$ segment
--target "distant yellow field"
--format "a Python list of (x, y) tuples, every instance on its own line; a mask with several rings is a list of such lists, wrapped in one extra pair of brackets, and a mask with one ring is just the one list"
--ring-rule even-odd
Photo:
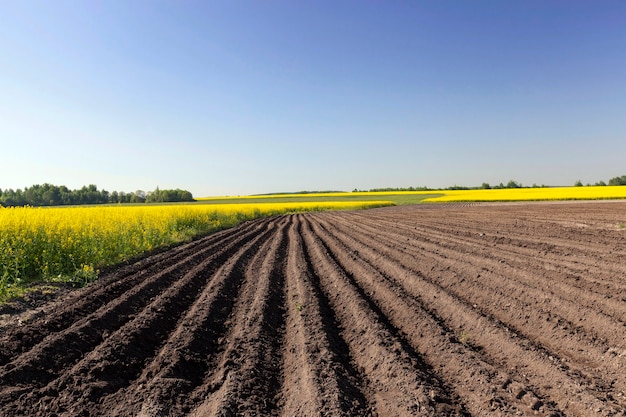
[(492, 201), (530, 201), (553, 200), (580, 200), (613, 199), (626, 198), (626, 186), (587, 186), (583, 187), (566, 187), (544, 188), (524, 188), (502, 189), (456, 190), (442, 191), (443, 196), (425, 199), (424, 202), (468, 202), (481, 201), (485, 202)]
[(296, 200), (300, 201), (333, 200), (367, 201), (371, 199), (386, 200), (399, 204), (407, 204), (423, 202), (452, 202), (527, 201), (562, 200), (626, 199), (626, 186), (586, 186), (582, 187), (556, 187), (534, 188), (488, 189), (456, 190), (406, 191), (360, 192), (310, 193), (278, 194), (272, 195), (229, 197), (210, 197), (198, 198), (198, 200), (218, 203), (222, 201), (231, 203), (253, 201), (257, 203), (268, 203), (274, 201), (283, 201)]

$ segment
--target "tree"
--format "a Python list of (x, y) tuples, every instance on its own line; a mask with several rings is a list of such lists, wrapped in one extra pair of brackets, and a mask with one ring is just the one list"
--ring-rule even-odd
[(161, 191), (158, 186), (153, 192), (148, 193), (146, 200), (147, 203), (164, 202), (177, 202), (194, 201), (192, 194), (188, 191), (179, 189), (171, 190), (166, 189)]
[(506, 188), (521, 188), (522, 186), (522, 185), (513, 180), (511, 180), (507, 183)]
[(146, 200), (146, 193), (142, 190), (138, 190), (134, 193), (131, 193), (130, 199), (130, 203), (144, 203)]
[(583, 186), (583, 182), (582, 184), (581, 180), (579, 180), (575, 182), (574, 186), (578, 187), (582, 187)]
[(613, 186), (622, 185), (626, 185), (626, 175), (622, 175), (621, 177), (615, 177), (610, 179), (608, 185)]
[(42, 203), (46, 205), (58, 205), (62, 204), (61, 194), (59, 188), (57, 187), (51, 187), (43, 193), (43, 201)]

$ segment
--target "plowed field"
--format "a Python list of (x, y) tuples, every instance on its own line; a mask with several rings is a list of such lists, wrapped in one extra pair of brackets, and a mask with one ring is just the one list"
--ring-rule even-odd
[(626, 202), (585, 203), (547, 203), (407, 206), (364, 211), (308, 213), (257, 220), (181, 246), (111, 272), (95, 284), (48, 305), (26, 320), (0, 328), (0, 415), (7, 416), (410, 416), (626, 416)]

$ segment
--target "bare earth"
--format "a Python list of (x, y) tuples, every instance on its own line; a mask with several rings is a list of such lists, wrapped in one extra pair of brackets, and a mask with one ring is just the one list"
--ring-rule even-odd
[(434, 205), (408, 206), (361, 211), (298, 214), (254, 221), (148, 258), (112, 272), (91, 287), (71, 293), (0, 329), (0, 415), (5, 416), (451, 416), (626, 416), (626, 201), (601, 203)]

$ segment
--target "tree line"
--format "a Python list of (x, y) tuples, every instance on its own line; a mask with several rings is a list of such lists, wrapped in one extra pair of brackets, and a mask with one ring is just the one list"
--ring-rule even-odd
[[(359, 190), (355, 188), (353, 192), (365, 191), (374, 192), (405, 191), (426, 191), (449, 190), (461, 190), (484, 189), (500, 189), (523, 188), (546, 188), (550, 186), (533, 184), (531, 187), (523, 186), (521, 183), (511, 179), (507, 184), (502, 183), (502, 182), (496, 185), (491, 185), (485, 182), (480, 185), (482, 186), (472, 187), (462, 186), (456, 185), (445, 188), (414, 187), (396, 188), (388, 187), (390, 188), (378, 188), (366, 190)], [(613, 186), (626, 185), (626, 175), (621, 175), (623, 176), (611, 178), (608, 182), (609, 186)], [(603, 181), (599, 181), (592, 185), (597, 186), (606, 186), (607, 184)], [(575, 182), (574, 186), (584, 186), (580, 180)], [(587, 186), (591, 186), (591, 184), (587, 184)]]
[[(621, 175), (623, 176), (611, 178), (608, 183), (609, 186), (613, 186), (626, 185), (626, 175)], [(604, 182), (605, 181), (601, 181), (593, 185), (605, 186), (603, 185), (606, 185)], [(581, 184), (579, 180), (577, 184), (577, 186)]]
[[(505, 185), (502, 183), (491, 187), (488, 183), (483, 183), (480, 188), (487, 189), (491, 188), (495, 189), (508, 188), (524, 188), (521, 183), (511, 180)], [(621, 177), (616, 177), (609, 179), (608, 184), (609, 186), (613, 186), (626, 185), (626, 175), (622, 175)], [(608, 186), (607, 184), (602, 180), (593, 184), (593, 186)], [(533, 184), (531, 188), (544, 188), (549, 187), (545, 185), (541, 185)], [(574, 186), (584, 186), (582, 182), (579, 180), (575, 182)], [(591, 184), (586, 184), (586, 186), (592, 186)]]
[(27, 188), (14, 190), (12, 189), (0, 190), (0, 206), (48, 206), (71, 205), (101, 204), (136, 203), (175, 202), (182, 202), (195, 201), (191, 192), (179, 189), (171, 190), (161, 190), (157, 187), (154, 191), (146, 192), (139, 190), (132, 192), (125, 192), (98, 190), (96, 185), (90, 184), (79, 189), (71, 190), (64, 186), (58, 186), (46, 183), (42, 185), (37, 184)]

